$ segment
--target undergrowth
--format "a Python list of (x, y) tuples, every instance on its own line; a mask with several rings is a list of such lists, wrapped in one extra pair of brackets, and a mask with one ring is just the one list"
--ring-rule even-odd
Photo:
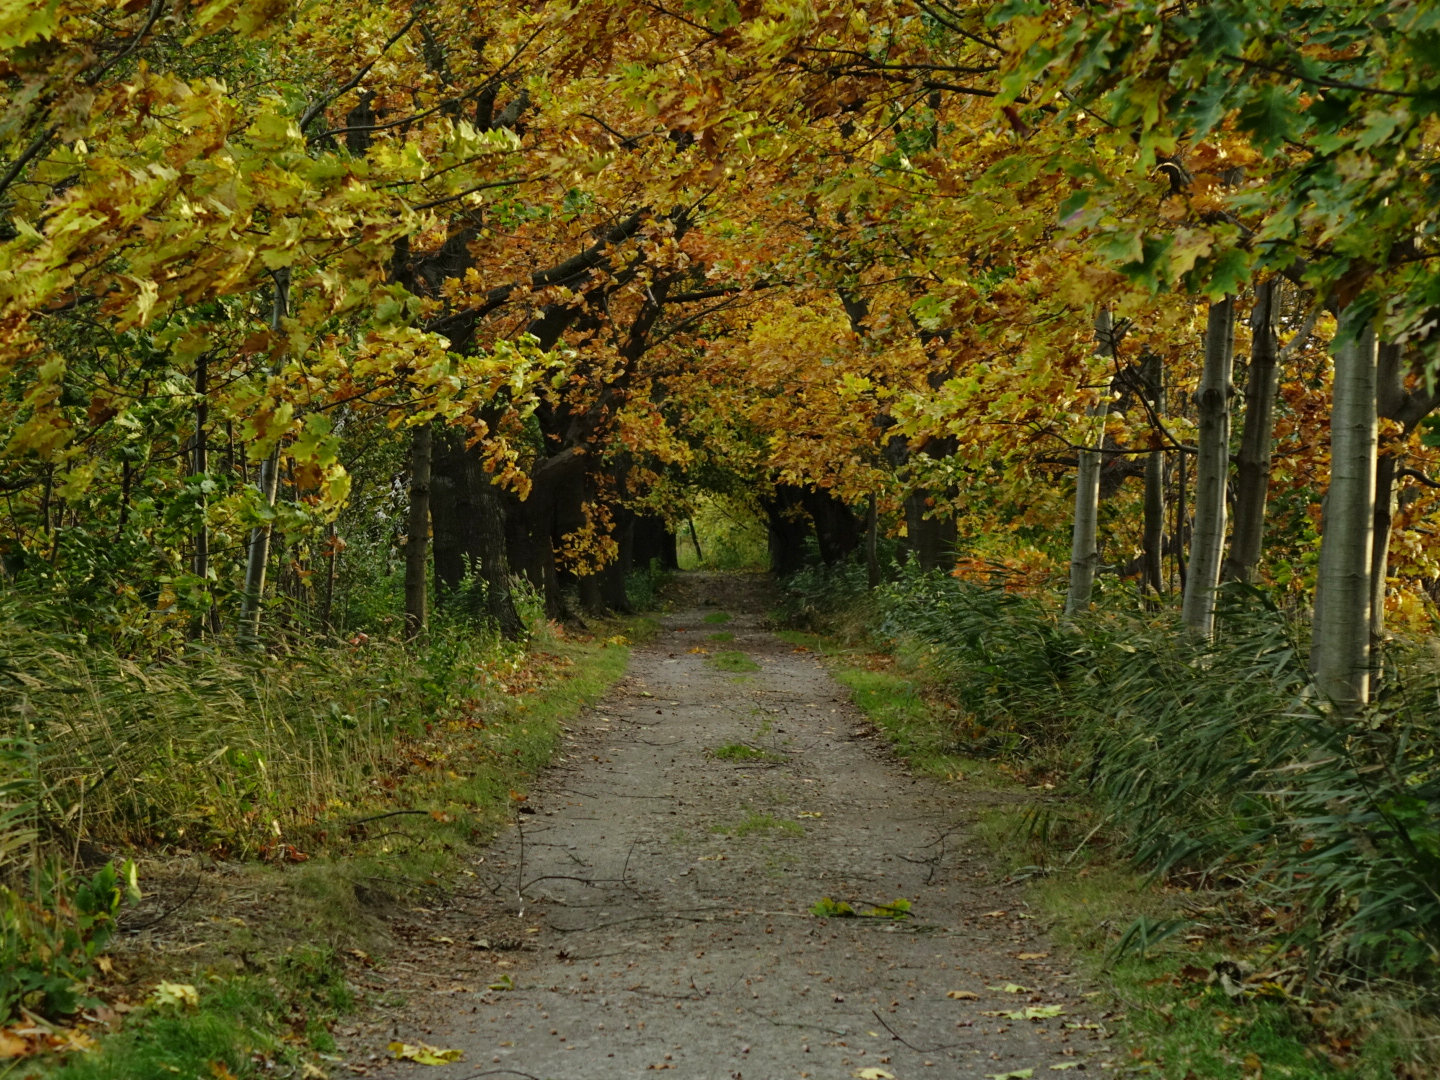
[[(1342, 718), (1321, 707), (1312, 692), (1297, 628), (1257, 592), (1237, 590), (1226, 595), (1215, 642), (1200, 642), (1180, 632), (1172, 613), (1114, 606), (1066, 621), (1050, 599), (909, 571), (871, 593), (856, 568), (806, 572), (791, 581), (787, 616), (792, 624), (840, 631), (869, 649), (882, 648), (903, 661), (900, 676), (861, 668), (840, 675), (904, 753), (922, 761), (947, 754), (989, 757), (1035, 780), (1059, 783), (1059, 797), (1036, 798), (1022, 820), (1009, 821), (1029, 839), (1024, 875), (1065, 883), (1060, 895), (1091, 865), (1135, 868), (1162, 893), (1184, 893), (1192, 900), (1118, 926), (1106, 947), (1149, 954), (1161, 944), (1255, 955), (1267, 978), (1241, 988), (1248, 999), (1267, 981), (1283, 1007), (1364, 999), (1418, 1019), (1435, 1013), (1440, 986), (1440, 772), (1433, 712), (1440, 680), (1427, 653), (1402, 645), (1391, 646), (1377, 703), (1360, 717)], [(1402, 1075), (1423, 1075), (1440, 1049), (1418, 1038), (1387, 1058)]]
[[(66, 1026), (77, 1007), (132, 1010), (96, 1055), (26, 1059), (29, 1068), (67, 1077), (166, 1076), (183, 1060), (186, 1074), (260, 1076), (325, 1046), (327, 1021), (349, 1006), (338, 949), (383, 938), (381, 913), (395, 901), (444, 889), (456, 871), (455, 853), (486, 839), (513, 813), (531, 777), (553, 757), (568, 718), (603, 694), (624, 671), (627, 639), (650, 629), (638, 618), (579, 642), (540, 622), (523, 648), (440, 614), (426, 639), (413, 645), (357, 635), (350, 641), (239, 655), (201, 647), (143, 662), (46, 627), (43, 621), (11, 609), (0, 611), (0, 976), (0, 1058), (88, 1046), (92, 1025)], [(133, 885), (116, 853), (142, 853), (140, 886), (152, 870), (163, 888), (168, 866), (226, 860), (265, 913), (262, 919), (219, 919), (180, 972), (129, 956), (99, 957)], [(144, 997), (155, 978), (189, 980), (196, 989), (177, 1005)], [(211, 961), (234, 953), (270, 970), (264, 980), (216, 973)], [(59, 1020), (58, 1026), (5, 1027), (7, 1014), (20, 1008)], [(298, 938), (325, 952), (319, 958), (293, 950)]]

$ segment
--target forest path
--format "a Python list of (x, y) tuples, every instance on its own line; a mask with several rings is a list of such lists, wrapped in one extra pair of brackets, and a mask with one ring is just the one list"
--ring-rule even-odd
[[(677, 1080), (982, 1077), (1080, 1067), (1102, 1049), (1095, 1027), (1085, 1024), (1080, 987), (1039, 936), (1017, 887), (1005, 886), (965, 836), (978, 808), (1007, 796), (914, 778), (891, 756), (814, 655), (790, 648), (765, 630), (770, 584), (757, 576), (688, 574), (677, 582), (659, 635), (634, 651), (626, 678), (575, 726), (561, 762), (541, 779), (513, 826), (474, 865), (477, 907), (429, 913), (414, 925), (416, 978), (407, 979), (408, 1006), (387, 1022), (349, 1032), (355, 1071), (374, 1077), (528, 1077), (546, 1080), (617, 1080), (664, 1071)], [(903, 897), (912, 904), (912, 919), (816, 918), (809, 909), (825, 896), (862, 910)], [(464, 1050), (463, 1060), (436, 1068), (382, 1060), (389, 1039)], [(720, 668), (736, 652), (758, 665), (747, 673)], [(1036, 1019), (994, 1015), (1032, 1009)]]

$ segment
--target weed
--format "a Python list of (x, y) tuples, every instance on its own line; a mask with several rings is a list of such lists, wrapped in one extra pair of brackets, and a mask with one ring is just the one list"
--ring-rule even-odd
[(732, 650), (725, 650), (716, 653), (710, 657), (710, 663), (719, 670), (737, 673), (746, 673), (760, 670), (759, 664), (743, 652)]
[(784, 755), (772, 751), (761, 749), (742, 743), (730, 743), (710, 750), (711, 756), (718, 760), (736, 762), (759, 762), (782, 763), (788, 760)]
[(803, 835), (805, 829), (798, 822), (773, 816), (769, 814), (751, 810), (738, 822), (727, 825), (714, 825), (710, 831), (739, 839), (753, 834), (777, 832), (795, 836)]

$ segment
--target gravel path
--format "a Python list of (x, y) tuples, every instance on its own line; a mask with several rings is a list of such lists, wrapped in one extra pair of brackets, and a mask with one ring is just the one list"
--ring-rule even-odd
[[(369, 1046), (353, 1068), (375, 1077), (529, 1077), (547, 1080), (608, 1080), (666, 1072), (677, 1080), (1046, 1076), (1099, 1065), (1100, 1031), (1087, 1021), (1081, 987), (1041, 937), (1017, 887), (1004, 886), (967, 838), (967, 822), (997, 795), (915, 779), (893, 760), (815, 656), (782, 643), (764, 630), (765, 580), (685, 574), (656, 640), (635, 649), (628, 675), (607, 700), (580, 721), (560, 764), (539, 783), (518, 821), (473, 868), (482, 901), (416, 921), (429, 949), (416, 962), (428, 977), (409, 980), (409, 1005), (381, 1027), (353, 1031)], [(389, 1038), (464, 1051), (453, 1065), (423, 1066), (378, 1059)], [(911, 904), (911, 919), (818, 917), (810, 909), (825, 897), (864, 912), (902, 898)]]

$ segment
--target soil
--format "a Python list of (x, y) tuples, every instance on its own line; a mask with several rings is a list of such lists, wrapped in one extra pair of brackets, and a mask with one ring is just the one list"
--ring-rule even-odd
[[(1040, 1076), (1100, 1065), (1103, 1031), (1086, 1017), (1085, 987), (1045, 940), (1017, 885), (1006, 884), (967, 832), (980, 809), (1008, 796), (915, 778), (905, 770), (814, 655), (781, 642), (766, 630), (771, 585), (759, 576), (682, 574), (656, 638), (634, 649), (628, 674), (603, 703), (576, 722), (561, 761), (544, 776), (499, 841), (467, 866), (476, 886), (442, 907), (415, 910), (401, 923), (406, 959), (370, 973), (372, 986), (406, 1002), (342, 1033), (350, 1071), (380, 1079), (499, 1077), (606, 1080), (666, 1072), (677, 1080)], [(426, 1066), (390, 1059), (390, 1041), (464, 1051), (453, 1064)], [(822, 917), (811, 910), (827, 899), (864, 917)], [(725, 670), (739, 665), (721, 651), (744, 653), (756, 670)], [(910, 906), (908, 919), (883, 917), (902, 897)]]

